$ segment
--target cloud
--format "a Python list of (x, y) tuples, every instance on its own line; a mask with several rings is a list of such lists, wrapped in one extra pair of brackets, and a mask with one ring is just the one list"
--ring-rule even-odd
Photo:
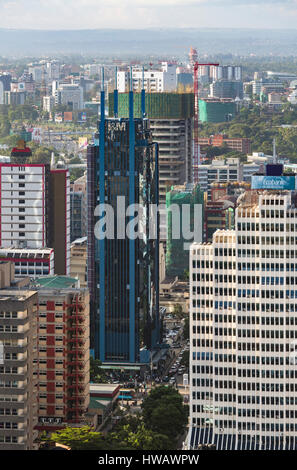
[(0, 0), (1, 13), (0, 18), (0, 28), (45, 29), (84, 29), (107, 28), (122, 28), (137, 29), (149, 27), (192, 27), (267, 27), (296, 27), (293, 13), (297, 12), (297, 0)]

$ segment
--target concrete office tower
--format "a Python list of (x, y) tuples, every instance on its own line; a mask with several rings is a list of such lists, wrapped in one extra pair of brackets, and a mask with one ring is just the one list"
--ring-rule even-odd
[(46, 65), (46, 73), (47, 79), (48, 81), (59, 80), (60, 76), (60, 64), (58, 61), (52, 60), (54, 61), (47, 62)]
[(7, 105), (15, 105), (15, 106), (19, 105), (23, 105), (25, 104), (26, 96), (26, 92), (22, 91), (4, 91), (4, 104)]
[(70, 272), (70, 276), (79, 280), (79, 287), (87, 287), (87, 237), (83, 237), (73, 241), (71, 245), (71, 251)]
[(207, 191), (209, 199), (211, 195), (211, 185), (215, 182), (228, 182), (232, 183), (245, 181), (246, 182), (250, 182), (253, 174), (255, 174), (260, 168), (260, 164), (249, 163), (245, 164), (241, 163), (238, 158), (228, 158), (224, 160), (215, 159), (209, 164), (203, 164), (199, 166), (198, 171), (199, 184), (203, 191)]
[(242, 79), (242, 66), (232, 66), (229, 65), (225, 66), (211, 66), (210, 71), (210, 75), (213, 80), (234, 80), (241, 81)]
[(54, 96), (50, 95), (48, 96), (44, 96), (43, 99), (43, 110), (49, 113), (51, 112), (55, 104), (55, 100)]
[(70, 185), (70, 222), (71, 226), (70, 233), (71, 242), (75, 240), (86, 236), (87, 226), (87, 206), (86, 183), (86, 175), (81, 176), (83, 177), (77, 179), (74, 183)]
[(48, 208), (50, 169), (48, 165), (40, 164), (34, 164), (0, 163), (0, 173), (1, 187), (0, 198), (1, 212), (0, 216), (1, 224), (1, 237), (0, 241), (1, 247), (5, 248), (13, 246), (21, 248), (21, 247), (40, 248), (48, 246), (49, 241), (47, 237), (48, 229), (48, 218), (49, 206)]
[[(149, 235), (149, 209), (143, 216), (143, 239), (132, 237), (126, 229), (131, 218), (126, 211), (131, 204), (140, 204), (148, 209), (150, 204), (158, 204), (158, 151), (152, 140), (147, 118), (134, 118), (133, 109), (133, 91), (129, 95), (129, 118), (104, 118), (104, 91), (101, 96), (101, 112), (99, 146), (88, 146), (88, 208), (89, 212), (88, 229), (88, 273), (88, 283), (90, 290), (92, 310), (91, 315), (92, 320), (91, 331), (95, 356), (103, 362), (113, 365), (120, 364), (129, 367), (140, 362), (140, 347), (145, 346), (151, 350), (159, 341), (160, 329), (158, 299), (159, 259), (158, 252), (158, 219), (155, 228), (156, 239)], [(101, 203), (108, 204), (113, 208), (116, 220), (114, 234), (100, 240), (94, 236), (94, 224), (100, 221), (94, 213), (95, 207)], [(122, 196), (122, 208), (118, 203), (118, 196)], [(119, 114), (115, 105), (115, 115)], [(123, 236), (119, 232), (121, 225)]]
[(38, 297), (36, 292), (27, 290), (12, 290), (8, 287), (0, 291), (0, 450), (33, 450), (39, 448), (36, 443), (37, 433), (34, 429), (37, 422), (37, 410), (36, 381), (33, 374), (33, 362), (37, 352), (37, 333)]
[[(172, 186), (191, 182), (192, 178), (192, 142), (194, 107), (194, 93), (146, 93), (145, 100), (146, 114), (148, 118), (153, 141), (159, 144), (159, 202), (165, 206), (166, 202), (166, 191)], [(118, 109), (119, 117), (128, 117), (128, 112), (129, 105), (127, 92), (118, 94)], [(161, 212), (160, 229), (160, 241), (166, 241), (167, 235), (167, 228), (165, 215), (165, 211)], [(134, 108), (136, 117), (141, 117), (141, 93), (134, 93)], [(112, 93), (109, 96), (109, 115), (113, 115), (113, 106), (114, 102)]]
[[(297, 450), (297, 381), (296, 362), (297, 310), (296, 265), (297, 193), (293, 191), (263, 189), (245, 192), (236, 211), (236, 230), (218, 230), (214, 235), (212, 244), (193, 244), (190, 253), (190, 328), (191, 336), (190, 359), (191, 380), (190, 391), (190, 409), (191, 429), (188, 445), (195, 449), (199, 443), (215, 443), (217, 449), (288, 449)], [(284, 177), (279, 177), (277, 186), (282, 186)], [(270, 184), (265, 175), (263, 187)]]
[(38, 327), (38, 354), (36, 362), (37, 369), (36, 374), (38, 381), (38, 424), (36, 428), (40, 431), (51, 431), (63, 427), (67, 424), (71, 425), (83, 422), (84, 414), (87, 410), (89, 397), (89, 294), (87, 289), (81, 289), (77, 287), (77, 280), (63, 276), (56, 276), (45, 278), (39, 278), (31, 286), (38, 291), (39, 306)]
[(0, 248), (0, 261), (9, 261), (14, 263), (15, 271), (15, 277), (22, 278), (29, 276), (30, 278), (34, 278), (42, 276), (54, 275), (54, 250), (51, 248), (42, 248), (38, 249), (34, 248), (24, 248), (8, 247), (6, 248)]
[(50, 186), (51, 192), (49, 202), (51, 210), (51, 216), (49, 228), (49, 244), (54, 248), (55, 258), (55, 274), (64, 275), (68, 275), (70, 272), (70, 178), (68, 169), (53, 169), (50, 173)]
[(53, 248), (54, 252), (55, 274), (69, 274), (70, 264), (70, 194), (69, 171), (65, 169), (51, 170), (48, 164), (32, 164), (26, 163), (27, 159), (25, 149), (13, 149), (12, 163), (0, 163), (0, 182), (1, 186), (0, 195), (0, 248), (34, 249)]
[(55, 104), (58, 105), (62, 104), (71, 107), (72, 110), (78, 110), (83, 109), (83, 88), (78, 85), (74, 84), (60, 84), (56, 90), (54, 95), (55, 97)]
[(0, 82), (4, 83), (3, 84), (4, 91), (10, 91), (11, 87), (10, 89), (11, 80), (12, 78), (10, 74), (4, 74), (0, 75)]
[(215, 98), (213, 97), (220, 98), (231, 98), (233, 99), (238, 98), (243, 99), (243, 82), (236, 80), (221, 80), (213, 82), (210, 86), (210, 97)]

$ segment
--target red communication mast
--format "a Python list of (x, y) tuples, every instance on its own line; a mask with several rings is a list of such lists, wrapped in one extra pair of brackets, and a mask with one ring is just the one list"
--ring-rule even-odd
[(200, 66), (219, 66), (219, 63), (203, 63), (195, 62), (194, 67), (194, 146), (193, 169), (193, 182), (198, 184), (198, 175), (199, 155), (199, 147), (198, 134), (199, 112), (199, 107), (198, 84), (198, 70)]

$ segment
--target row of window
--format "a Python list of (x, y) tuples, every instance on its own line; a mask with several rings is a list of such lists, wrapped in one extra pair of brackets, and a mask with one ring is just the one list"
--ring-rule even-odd
[(17, 443), (18, 441), (16, 436), (8, 436), (6, 435), (4, 436), (0, 434), (0, 443)]
[(17, 409), (5, 408), (7, 409), (1, 408), (0, 409), (0, 415), (16, 415), (18, 414)]

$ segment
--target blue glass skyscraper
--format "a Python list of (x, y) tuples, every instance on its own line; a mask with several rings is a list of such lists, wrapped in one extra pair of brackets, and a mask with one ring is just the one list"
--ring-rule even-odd
[[(114, 118), (106, 119), (104, 105), (105, 100), (104, 91), (101, 92), (101, 112), (99, 126), (99, 144), (88, 147), (88, 281), (91, 298), (91, 343), (95, 353), (95, 357), (106, 363), (134, 364), (140, 362), (140, 347), (151, 349), (160, 341), (160, 329), (158, 295), (159, 274), (158, 237), (151, 239), (149, 235), (149, 204), (158, 204), (158, 148), (152, 141), (148, 120), (144, 118), (135, 119), (133, 113), (133, 93), (130, 91), (130, 107), (129, 118), (117, 119), (117, 89), (114, 98)], [(100, 217), (94, 216), (95, 206), (105, 203), (114, 208), (114, 237), (98, 239), (94, 236), (94, 228)], [(143, 237), (129, 237), (129, 225), (135, 214), (125, 212), (130, 204), (141, 204), (145, 209), (143, 216)], [(120, 217), (117, 213), (119, 195), (121, 199)], [(119, 238), (120, 225), (125, 227)], [(158, 220), (156, 233), (158, 234)]]

